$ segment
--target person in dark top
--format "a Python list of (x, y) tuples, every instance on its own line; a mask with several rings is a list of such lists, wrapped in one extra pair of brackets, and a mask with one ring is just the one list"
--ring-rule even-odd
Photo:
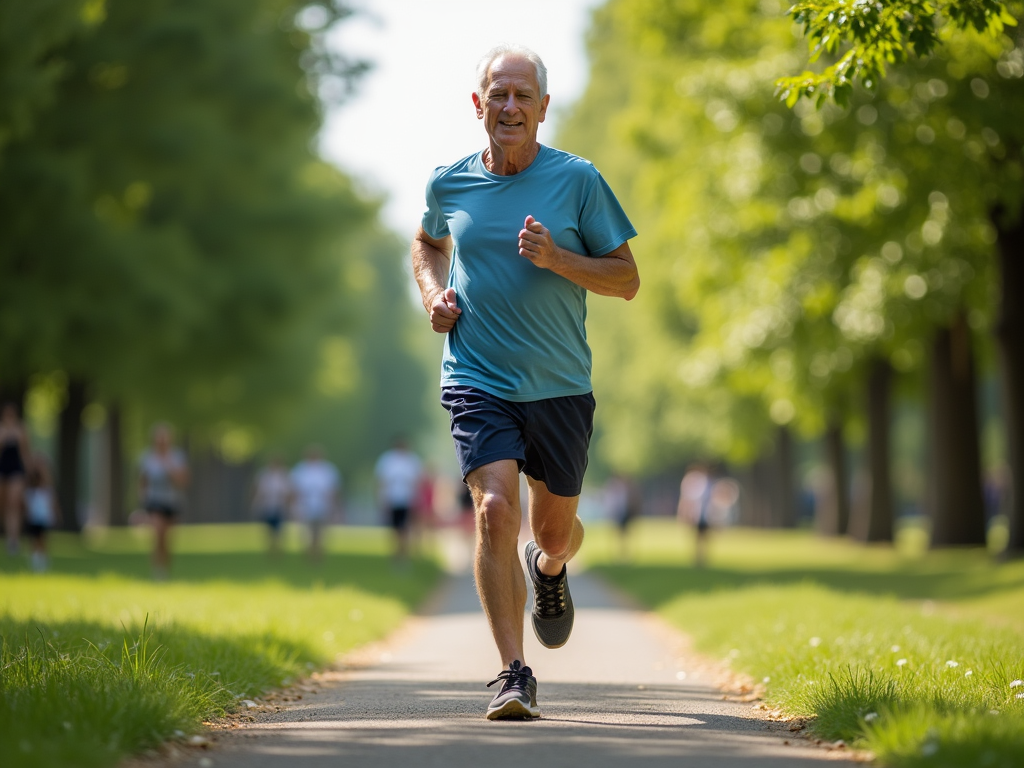
[(27, 431), (20, 417), (17, 406), (13, 403), (7, 401), (0, 410), (0, 509), (3, 513), (8, 553), (14, 555), (18, 554), (22, 522), (23, 499), (25, 484), (25, 479), (31, 454)]

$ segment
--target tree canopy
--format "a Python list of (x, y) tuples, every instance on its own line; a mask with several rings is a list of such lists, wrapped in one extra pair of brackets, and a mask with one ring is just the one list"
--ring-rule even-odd
[(962, 309), (976, 329), (991, 327), (994, 290), (995, 209), (1021, 210), (1023, 41), (952, 33), (940, 56), (905, 63), (876, 87), (876, 94), (852, 94), (849, 109), (800, 102), (792, 112), (775, 98), (773, 82), (803, 63), (789, 20), (780, 3), (731, 0), (713, 5), (665, 0), (613, 1), (596, 12), (590, 38), (592, 69), (589, 88), (561, 134), (564, 146), (593, 160), (611, 181), (641, 233), (635, 245), (645, 284), (633, 307), (613, 309), (594, 301), (595, 388), (603, 395), (604, 431), (598, 438), (598, 454), (619, 468), (649, 471), (698, 452), (747, 461), (761, 452), (775, 425), (792, 425), (808, 435), (820, 433), (831, 412), (856, 421), (858, 410), (848, 406), (860, 390), (868, 361), (881, 356), (902, 372), (921, 369), (930, 332)]
[[(352, 275), (368, 271), (388, 284), (402, 274), (391, 238), (377, 224), (378, 203), (357, 192), (349, 178), (315, 154), (325, 97), (340, 98), (365, 66), (326, 49), (322, 34), (351, 13), (341, 0), (302, 2), (291, 0), (55, 0), (0, 6), (5, 43), (0, 114), (0, 206), (6, 211), (0, 245), (0, 371), (8, 383), (59, 369), (70, 379), (87, 382), (94, 398), (133, 405), (148, 414), (174, 420), (198, 435), (250, 450), (264, 437), (287, 430), (311, 399), (355, 397), (364, 359), (348, 352), (356, 335), (379, 333), (359, 316), (367, 287)], [(395, 350), (398, 367), (416, 360), (401, 346)], [(390, 325), (376, 337), (386, 344), (396, 334)]]
[(803, 96), (815, 98), (819, 105), (830, 99), (842, 105), (848, 104), (855, 83), (859, 81), (869, 90), (882, 80), (888, 67), (905, 63), (912, 57), (925, 57), (938, 47), (943, 39), (970, 29), (996, 40), (1017, 22), (1007, 3), (1000, 0), (899, 0), (883, 2), (875, 0), (799, 0), (788, 11), (802, 27), (809, 43), (811, 62), (818, 61), (822, 56), (835, 60), (820, 72), (805, 71), (802, 75), (781, 77), (777, 82), (780, 96), (791, 107)]

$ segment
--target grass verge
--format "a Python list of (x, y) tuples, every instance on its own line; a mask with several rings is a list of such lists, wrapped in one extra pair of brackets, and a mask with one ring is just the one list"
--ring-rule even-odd
[(145, 531), (113, 531), (102, 538), (53, 537), (53, 571), (43, 576), (28, 573), (21, 559), (0, 559), (0, 764), (29, 768), (113, 766), (121, 757), (148, 749), (175, 735), (197, 731), (203, 720), (234, 709), (239, 700), (287, 683), (390, 631), (429, 593), (441, 571), (431, 560), (417, 560), (406, 570), (396, 570), (389, 561), (386, 530), (338, 529), (328, 539), (328, 554), (320, 564), (309, 563), (297, 550), (299, 543), (294, 533), (291, 550), (271, 560), (262, 552), (262, 531), (256, 526), (194, 526), (177, 530), (173, 579), (163, 584), (150, 581)]
[(727, 659), (733, 668), (764, 681), (767, 703), (794, 715), (812, 717), (815, 734), (873, 751), (882, 764), (894, 766), (1020, 767), (1024, 748), (1024, 590), (1024, 563), (996, 564), (983, 552), (915, 553), (822, 540), (803, 532), (731, 530), (714, 537), (710, 566), (700, 570), (688, 566), (689, 541), (674, 521), (643, 521), (632, 534), (630, 562), (617, 562), (612, 530), (595, 530), (590, 537), (590, 566), (687, 632), (701, 652)]

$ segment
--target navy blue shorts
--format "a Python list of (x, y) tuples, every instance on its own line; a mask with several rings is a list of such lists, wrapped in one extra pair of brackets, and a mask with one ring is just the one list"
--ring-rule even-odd
[(593, 430), (595, 403), (592, 393), (526, 402), (514, 402), (505, 400), (473, 387), (458, 386), (442, 388), (441, 402), (451, 416), (451, 429), (463, 477), (479, 467), (501, 460), (516, 460), (520, 471), (544, 483), (551, 494), (567, 497), (579, 496), (588, 462), (588, 449)]
[(410, 508), (407, 506), (393, 506), (389, 508), (389, 523), (392, 528), (397, 531), (401, 531), (405, 529), (409, 526), (410, 518)]

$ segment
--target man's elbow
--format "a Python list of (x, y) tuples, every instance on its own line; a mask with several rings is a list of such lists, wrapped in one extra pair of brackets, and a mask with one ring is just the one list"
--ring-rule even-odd
[(638, 273), (635, 273), (632, 279), (625, 288), (621, 295), (626, 301), (631, 301), (638, 293), (640, 286), (640, 279)]

